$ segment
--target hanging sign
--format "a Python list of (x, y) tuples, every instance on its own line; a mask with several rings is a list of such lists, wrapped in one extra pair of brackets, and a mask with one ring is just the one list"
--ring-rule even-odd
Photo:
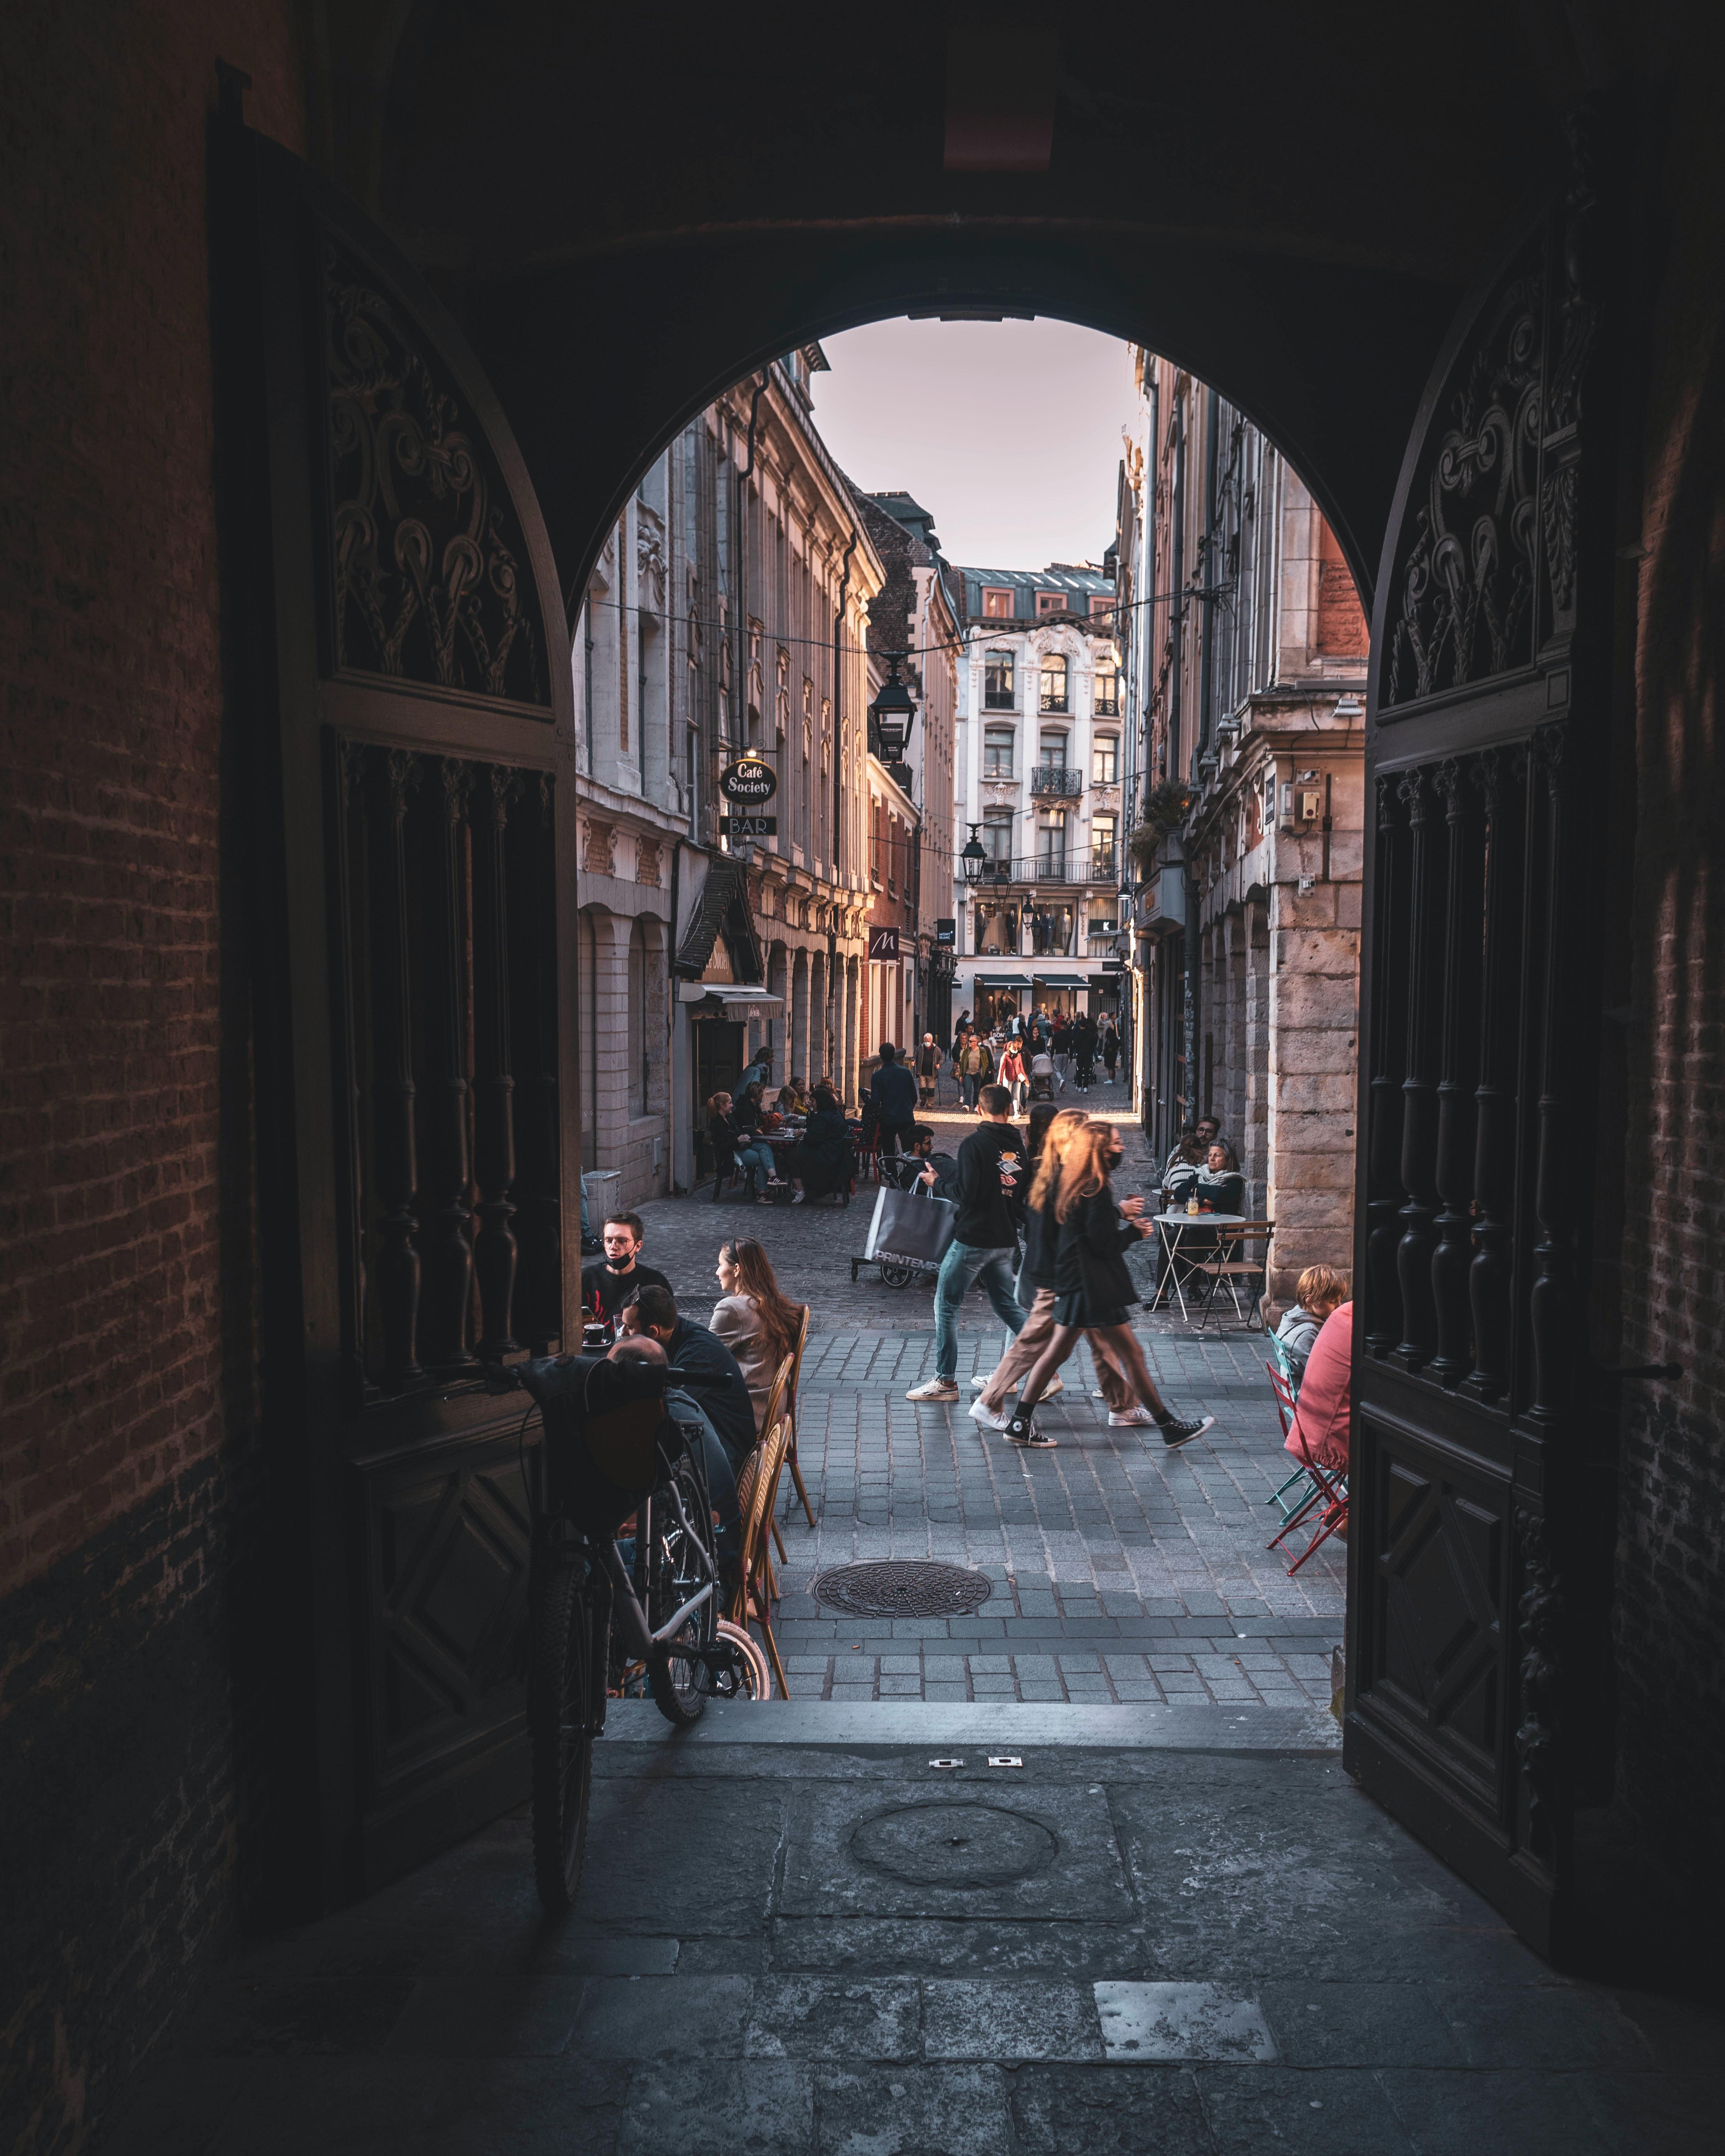
[(776, 815), (741, 814), (734, 815), (721, 815), (719, 819), (721, 836), (737, 838), (777, 837), (778, 824)]
[(870, 962), (896, 962), (900, 958), (899, 927), (870, 927), (868, 938), (868, 958)]
[(746, 756), (737, 759), (724, 770), (720, 779), (720, 790), (726, 799), (739, 804), (762, 804), (776, 796), (778, 783), (775, 772), (757, 757)]
[(947, 948), (954, 947), (956, 940), (956, 920), (952, 918), (937, 918), (934, 923), (937, 947)]

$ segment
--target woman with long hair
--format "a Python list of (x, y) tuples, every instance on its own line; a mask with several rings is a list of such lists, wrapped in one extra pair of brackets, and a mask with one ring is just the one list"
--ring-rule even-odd
[(790, 1171), (800, 1187), (793, 1203), (804, 1199), (812, 1203), (830, 1196), (845, 1206), (849, 1204), (853, 1160), (848, 1127), (842, 1105), (828, 1081), (823, 1080), (815, 1086), (801, 1142), (791, 1157)]
[(1055, 1441), (1035, 1424), (1034, 1409), (1082, 1333), (1120, 1368), (1171, 1450), (1202, 1435), (1214, 1424), (1213, 1415), (1184, 1420), (1169, 1411), (1151, 1378), (1127, 1312), (1139, 1299), (1122, 1255), (1132, 1241), (1152, 1232), (1140, 1198), (1116, 1204), (1110, 1178), (1123, 1157), (1122, 1142), (1111, 1122), (1088, 1118), (1067, 1140), (1056, 1178), (1053, 1213), (1060, 1234), (1055, 1267), (1053, 1329), (1042, 1353), (1024, 1380), (1019, 1406), (1004, 1428), (1008, 1442), (1026, 1448), (1051, 1449)]
[[(1060, 1232), (1053, 1211), (1059, 1172), (1067, 1148), (1088, 1122), (1084, 1111), (1040, 1105), (1031, 1111), (1029, 1140), (1032, 1173), (1026, 1201), (1024, 1255), (1019, 1278), (1018, 1297), (1030, 1312), (1022, 1331), (1011, 1341), (1003, 1358), (985, 1381), (969, 1412), (981, 1424), (1003, 1431), (1009, 1424), (1004, 1400), (1036, 1362), (1055, 1328), (1055, 1270)], [(1152, 1416), (1136, 1400), (1129, 1378), (1103, 1347), (1092, 1342), (1099, 1389), (1109, 1409), (1111, 1427), (1149, 1422)], [(1044, 1397), (1063, 1389), (1064, 1380), (1056, 1374), (1045, 1389)]]
[(725, 1343), (741, 1367), (750, 1394), (758, 1436), (776, 1371), (787, 1355), (793, 1354), (806, 1313), (805, 1306), (789, 1301), (781, 1291), (764, 1247), (752, 1238), (732, 1238), (721, 1245), (715, 1270), (721, 1292), (711, 1316), (711, 1330)]
[(776, 1173), (772, 1152), (752, 1125), (746, 1127), (729, 1091), (721, 1091), (711, 1096), (707, 1104), (709, 1139), (713, 1148), (717, 1177), (725, 1174), (727, 1158), (744, 1170), (760, 1178), (762, 1193)]

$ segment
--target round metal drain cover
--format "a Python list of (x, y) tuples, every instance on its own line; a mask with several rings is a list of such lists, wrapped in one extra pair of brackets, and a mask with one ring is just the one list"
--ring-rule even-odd
[(843, 1614), (865, 1618), (940, 1617), (970, 1614), (989, 1598), (992, 1584), (986, 1575), (962, 1568), (930, 1561), (889, 1561), (846, 1565), (819, 1574), (810, 1590), (818, 1603)]
[(959, 1888), (995, 1887), (1020, 1880), (1044, 1869), (1058, 1851), (1057, 1838), (1041, 1823), (1015, 1811), (978, 1803), (932, 1803), (897, 1808), (861, 1822), (851, 1836), (851, 1852), (867, 1866), (912, 1885)]

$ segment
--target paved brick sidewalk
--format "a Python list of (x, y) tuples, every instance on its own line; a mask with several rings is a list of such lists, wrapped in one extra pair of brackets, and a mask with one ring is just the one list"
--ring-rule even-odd
[[(685, 1306), (703, 1317), (716, 1290), (711, 1271), (720, 1240), (741, 1231), (760, 1236), (786, 1289), (815, 1312), (803, 1372), (800, 1450), (817, 1527), (781, 1506), (787, 1551), (777, 1630), (793, 1697), (1298, 1703), (1329, 1702), (1331, 1650), (1342, 1638), (1346, 1549), (1332, 1541), (1290, 1579), (1286, 1558), (1264, 1548), (1278, 1521), (1268, 1496), (1288, 1471), (1258, 1334), (1190, 1335), (1178, 1322), (1141, 1312), (1139, 1326), (1153, 1376), (1173, 1404), (1218, 1416), (1209, 1436), (1168, 1455), (1154, 1430), (1109, 1429), (1086, 1348), (1067, 1366), (1065, 1391), (1039, 1412), (1060, 1441), (1054, 1452), (1021, 1455), (968, 1416), (968, 1377), (992, 1368), (1005, 1337), (980, 1294), (970, 1297), (960, 1323), (960, 1403), (914, 1405), (903, 1394), (933, 1368), (932, 1295), (926, 1286), (898, 1291), (850, 1276), (850, 1254), (862, 1248), (875, 1192), (868, 1187), (846, 1211), (711, 1205), (709, 1194), (644, 1207), (648, 1258), (667, 1272)], [(853, 1560), (927, 1556), (976, 1568), (994, 1582), (989, 1601), (969, 1618), (868, 1622), (831, 1616), (808, 1592), (817, 1573)], [(1153, 1179), (1141, 1133), (1127, 1122), (1123, 1193)], [(970, 1120), (946, 1114), (932, 1119), (954, 1148)], [(1106, 1113), (1107, 1088), (1090, 1096)]]

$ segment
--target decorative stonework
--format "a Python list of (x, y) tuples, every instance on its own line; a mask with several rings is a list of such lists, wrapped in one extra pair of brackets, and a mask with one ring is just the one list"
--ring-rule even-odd
[(608, 875), (614, 873), (615, 829), (611, 824), (591, 819), (584, 826), (582, 865), (588, 872)]
[(417, 326), (351, 254), (326, 240), (322, 254), (329, 449), (334, 661), (336, 667), (548, 708), (543, 660), (545, 640), (522, 529), (504, 479), (477, 418), (427, 356)]
[(635, 882), (639, 886), (659, 887), (661, 883), (661, 844), (658, 838), (638, 835), (635, 847)]

